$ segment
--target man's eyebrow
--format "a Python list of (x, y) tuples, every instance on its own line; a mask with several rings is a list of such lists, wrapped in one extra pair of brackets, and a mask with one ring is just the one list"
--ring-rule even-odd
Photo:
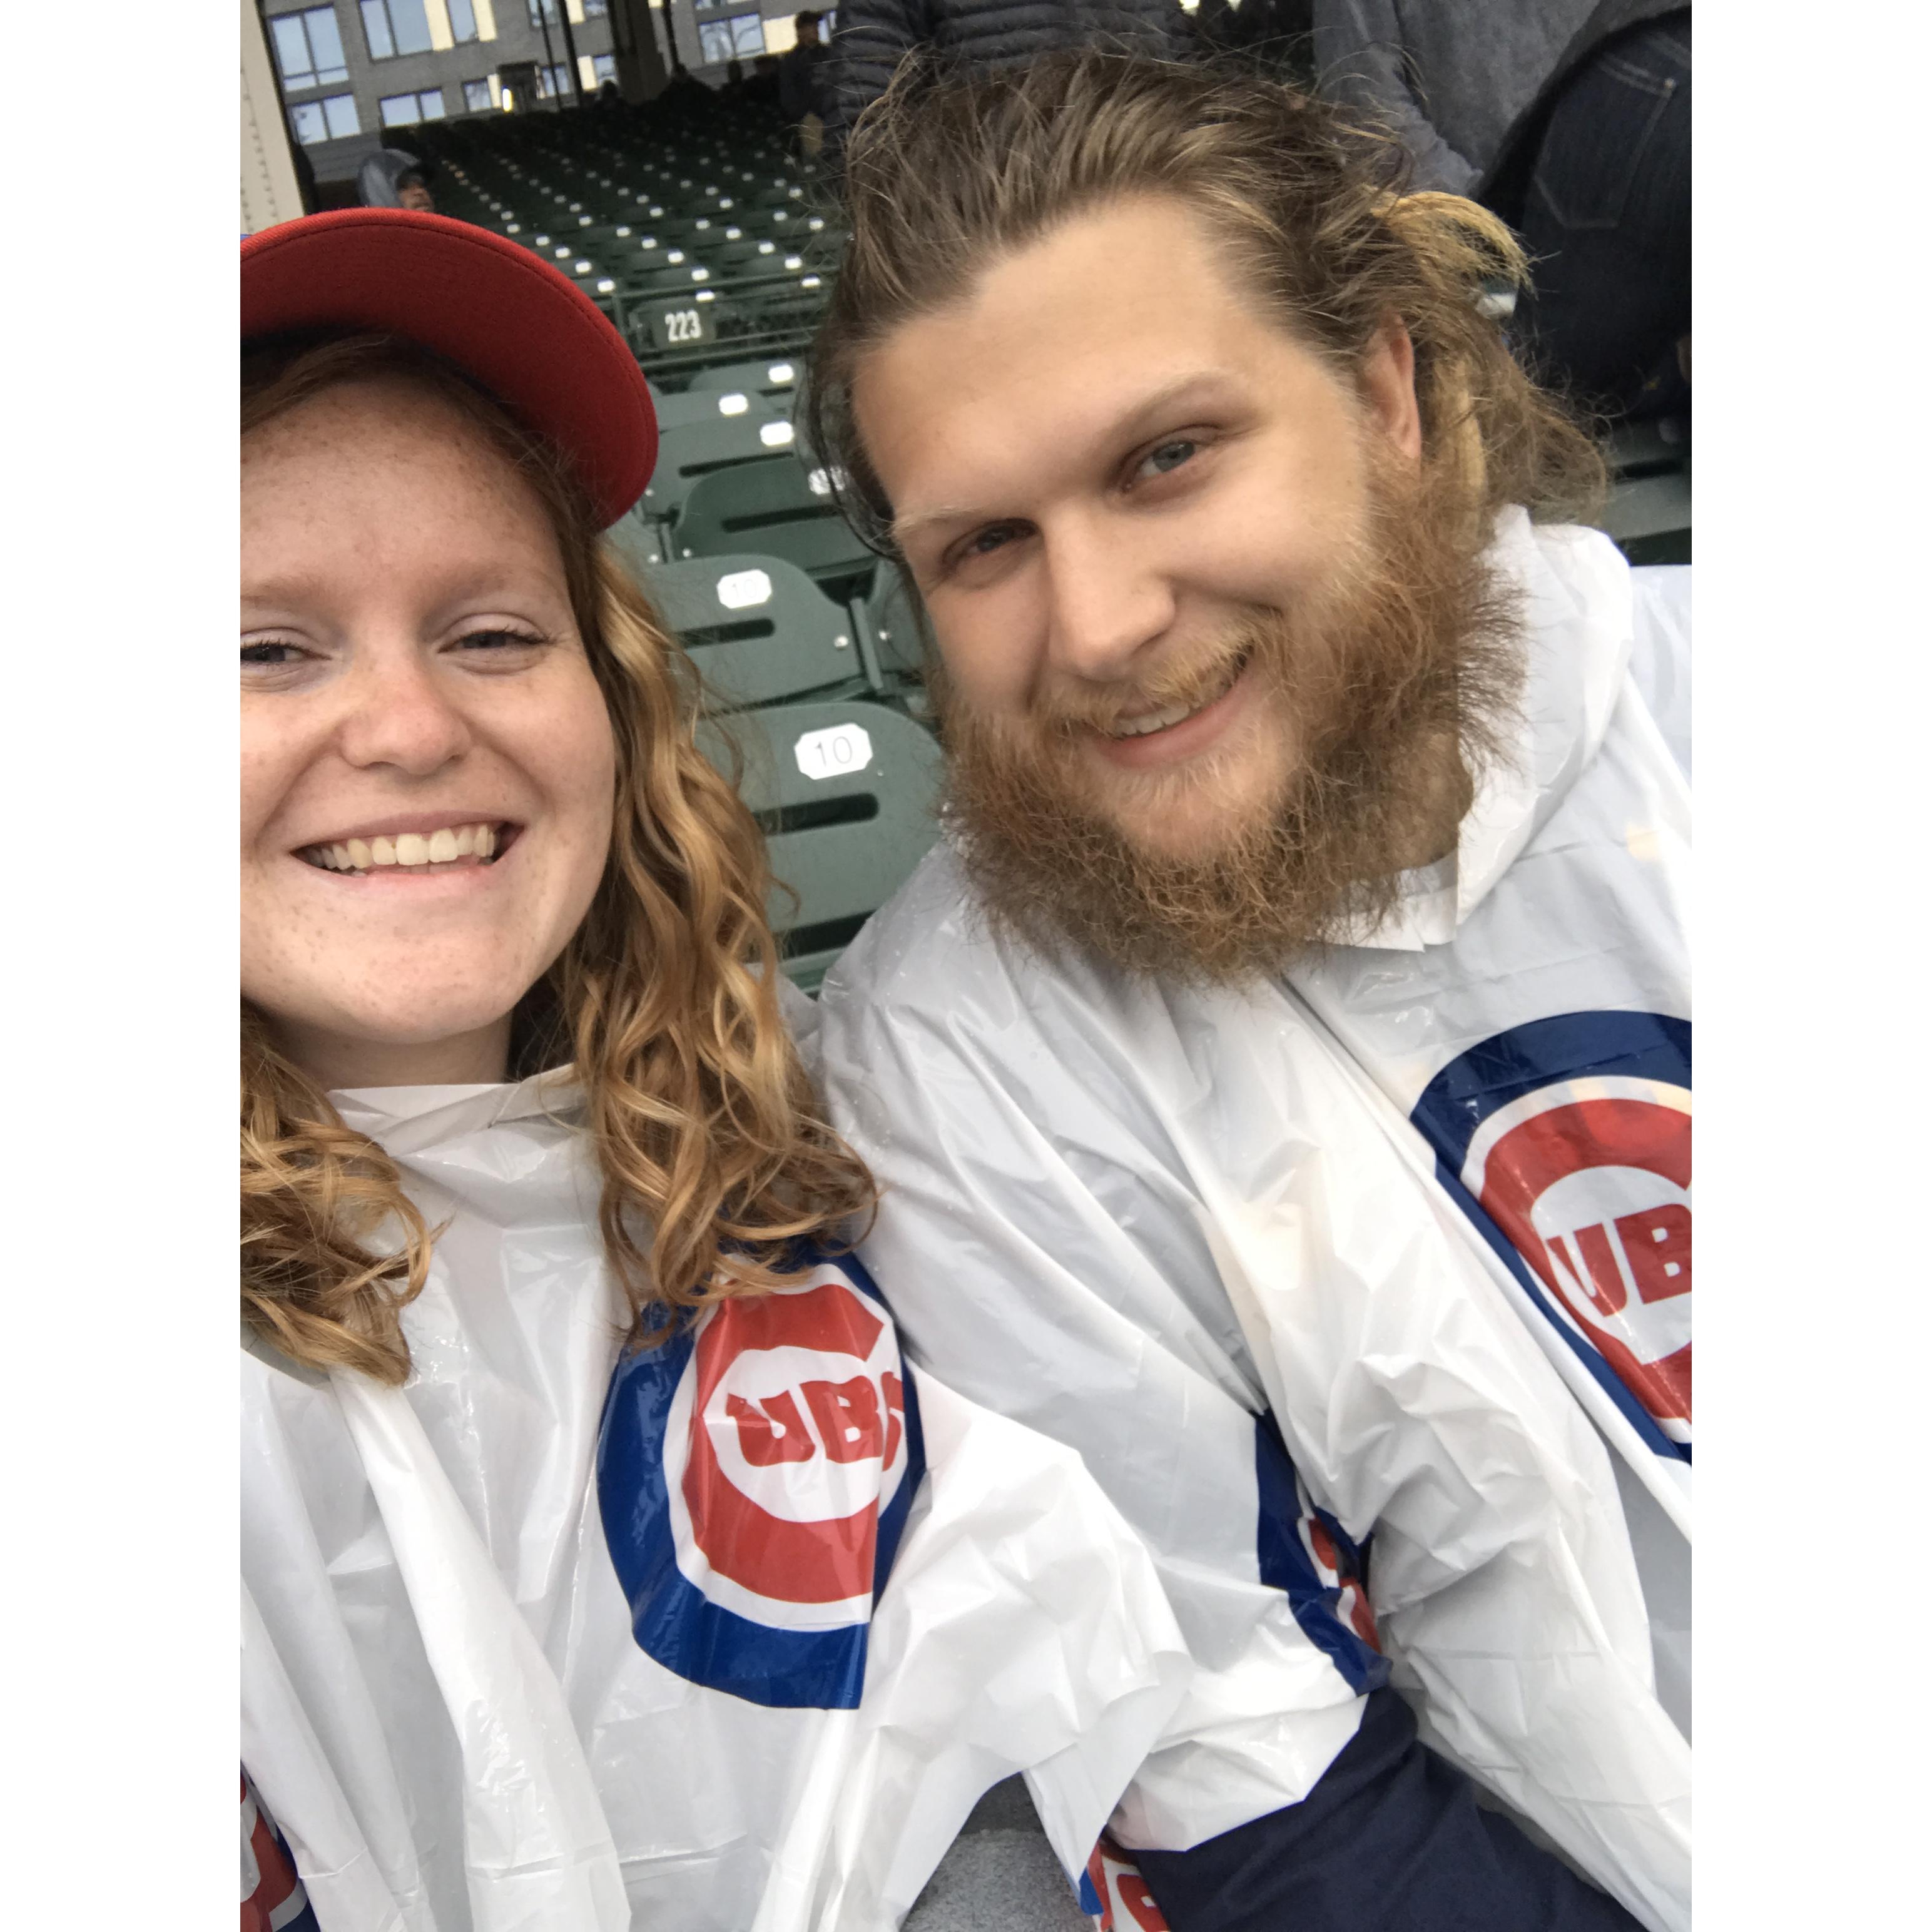
[[(1128, 441), (1154, 426), (1154, 422), (1178, 404), (1199, 392), (1226, 388), (1234, 380), (1232, 371), (1213, 368), (1186, 372), (1129, 405), (1094, 439), (1103, 446)], [(902, 543), (908, 536), (934, 525), (974, 520), (988, 514), (978, 507), (967, 506), (940, 506), (894, 517), (891, 532), (894, 542)]]

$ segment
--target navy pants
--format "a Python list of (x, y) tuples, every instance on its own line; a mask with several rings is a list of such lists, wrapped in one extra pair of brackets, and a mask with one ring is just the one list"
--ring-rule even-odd
[(1358, 1732), (1303, 1802), (1244, 1825), (1182, 1853), (1137, 1851), (1132, 1854), (1172, 1932), (1640, 1932), (1636, 1919), (1497, 1814), (1478, 1809), (1468, 1780), (1419, 1743), (1414, 1718), (1395, 1691), (1371, 1692)]
[(1517, 226), (1532, 258), (1533, 294), (1517, 310), (1517, 332), (1537, 372), (1582, 402), (1613, 414), (1652, 415), (1684, 405), (1688, 388), (1677, 369), (1675, 345), (1690, 329), (1690, 26), (1688, 10), (1638, 27), (1604, 44), (1564, 84), (1553, 104), (1528, 176)]

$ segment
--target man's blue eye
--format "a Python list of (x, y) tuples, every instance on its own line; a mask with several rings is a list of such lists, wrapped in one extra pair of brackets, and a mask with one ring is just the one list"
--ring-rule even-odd
[(1177, 440), (1159, 446), (1146, 458), (1144, 466), (1150, 466), (1159, 473), (1166, 473), (1180, 466), (1189, 460), (1196, 451), (1198, 444), (1186, 440)]
[(279, 641), (268, 641), (241, 646), (241, 663), (245, 666), (274, 666), (289, 662), (297, 651), (296, 646)]

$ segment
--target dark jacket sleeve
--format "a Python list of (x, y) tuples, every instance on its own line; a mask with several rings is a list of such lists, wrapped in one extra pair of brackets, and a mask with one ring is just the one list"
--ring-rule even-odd
[(1470, 1780), (1419, 1742), (1413, 1718), (1394, 1690), (1370, 1693), (1359, 1731), (1304, 1800), (1178, 1853), (1136, 1850), (1131, 1856), (1173, 1932), (1641, 1932), (1635, 1918), (1502, 1816), (1478, 1808)]

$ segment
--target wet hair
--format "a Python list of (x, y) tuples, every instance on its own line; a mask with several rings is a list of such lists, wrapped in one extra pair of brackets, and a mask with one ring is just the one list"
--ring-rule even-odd
[(1472, 202), (1448, 194), (1407, 193), (1408, 162), (1398, 142), (1288, 85), (1238, 68), (1087, 50), (964, 78), (940, 62), (910, 58), (857, 121), (846, 148), (844, 185), (850, 236), (813, 356), (807, 406), (812, 438), (848, 516), (873, 546), (891, 555), (891, 506), (868, 460), (851, 407), (852, 383), (868, 352), (904, 324), (962, 298), (986, 268), (1074, 217), (1138, 195), (1172, 196), (1200, 214), (1233, 272), (1288, 332), (1350, 380), (1392, 319), (1405, 327), (1413, 344), (1426, 473), (1464, 494), (1473, 516), (1519, 502), (1540, 520), (1592, 518), (1604, 489), (1601, 458), (1563, 406), (1526, 376), (1478, 300), (1486, 283), (1522, 285), (1526, 259), (1504, 224)]
[[(590, 911), (554, 966), (519, 1005), (512, 1033), (515, 1071), (524, 1075), (572, 1060), (602, 1180), (599, 1222), (608, 1258), (630, 1303), (634, 1339), (652, 1340), (678, 1312), (796, 1280), (794, 1244), (808, 1238), (832, 1247), (872, 1209), (875, 1190), (863, 1164), (826, 1126), (778, 1007), (777, 951), (764, 910), (770, 879), (761, 834), (734, 788), (697, 748), (699, 686), (688, 658), (602, 538), (587, 498), (562, 458), (458, 370), (411, 344), (362, 334), (244, 348), (243, 435), (342, 383), (400, 381), (446, 404), (531, 488), (556, 534), (574, 619), (610, 718), (617, 770), (613, 844)], [(400, 1311), (425, 1283), (434, 1238), (382, 1148), (346, 1126), (319, 1086), (278, 1047), (268, 1020), (243, 1001), (241, 1042), (242, 1304), (243, 1320), (284, 1354), (314, 1367), (349, 1366), (394, 1384), (409, 1370)]]

